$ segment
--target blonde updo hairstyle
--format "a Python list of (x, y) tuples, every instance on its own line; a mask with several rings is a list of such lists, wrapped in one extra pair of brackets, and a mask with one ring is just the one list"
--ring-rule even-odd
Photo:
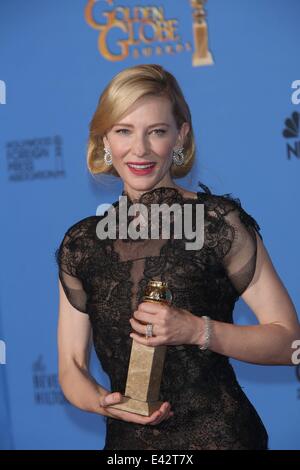
[(104, 152), (103, 137), (113, 126), (117, 122), (126, 114), (131, 106), (139, 99), (146, 96), (160, 96), (167, 97), (170, 101), (172, 105), (172, 110), (178, 131), (184, 122), (188, 122), (190, 129), (183, 144), (184, 150), (185, 160), (183, 165), (178, 166), (173, 163), (171, 166), (171, 176), (175, 178), (180, 178), (186, 176), (192, 168), (195, 156), (195, 143), (192, 125), (191, 113), (178, 83), (173, 75), (167, 71), (161, 66), (156, 64), (140, 64), (123, 70), (116, 75), (105, 88), (99, 99), (97, 108), (90, 123), (89, 135), (87, 153), (87, 165), (89, 170), (93, 175), (98, 174), (107, 174), (119, 176), (113, 165), (107, 166), (104, 161)]

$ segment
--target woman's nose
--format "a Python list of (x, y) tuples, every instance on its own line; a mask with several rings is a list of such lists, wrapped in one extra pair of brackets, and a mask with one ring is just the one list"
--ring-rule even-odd
[(149, 144), (148, 143), (145, 138), (141, 137), (137, 137), (139, 138), (136, 138), (132, 146), (132, 150), (134, 154), (138, 157), (142, 157), (146, 154), (148, 153)]

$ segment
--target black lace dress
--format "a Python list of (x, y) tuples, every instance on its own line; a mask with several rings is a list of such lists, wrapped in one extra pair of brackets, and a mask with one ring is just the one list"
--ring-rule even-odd
[[(229, 195), (215, 195), (204, 185), (199, 183), (203, 191), (196, 193), (194, 198), (183, 197), (177, 189), (169, 187), (157, 188), (146, 192), (137, 200), (132, 201), (124, 191), (129, 209), (135, 202), (140, 202), (149, 208), (152, 203), (172, 205), (177, 202), (184, 211), (187, 204), (192, 208), (192, 226), (196, 229), (196, 204), (204, 206), (204, 245), (197, 249), (186, 249), (187, 238), (175, 238), (172, 233), (173, 216), (169, 238), (161, 236), (156, 239), (135, 238), (131, 235), (125, 240), (120, 236), (122, 224), (126, 226), (134, 219), (132, 214), (126, 222), (119, 223), (118, 215), (120, 200), (112, 204), (116, 214), (117, 227), (115, 239), (99, 239), (97, 225), (107, 214), (87, 217), (69, 228), (55, 254), (59, 269), (59, 277), (67, 297), (72, 305), (81, 312), (88, 313), (92, 328), (95, 351), (104, 370), (110, 378), (112, 391), (119, 391), (124, 395), (132, 341), (129, 335), (132, 331), (129, 320), (140, 302), (147, 282), (154, 279), (167, 282), (173, 294), (173, 304), (198, 316), (207, 315), (213, 319), (229, 323), (233, 322), (232, 312), (236, 301), (250, 283), (255, 271), (257, 238), (260, 228), (254, 219), (242, 208), (239, 200)], [(175, 416), (154, 426), (129, 423), (112, 418), (106, 418), (107, 428), (105, 449), (116, 450), (126, 449), (171, 450), (218, 449), (268, 449), (268, 434), (258, 414), (240, 386), (228, 357), (208, 350), (201, 351), (197, 345), (168, 346), (166, 355), (159, 399), (170, 402)], [(160, 218), (160, 228), (165, 225)]]

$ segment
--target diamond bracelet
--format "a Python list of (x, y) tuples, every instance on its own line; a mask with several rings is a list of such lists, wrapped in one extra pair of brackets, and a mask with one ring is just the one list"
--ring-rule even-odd
[(204, 350), (208, 349), (210, 343), (211, 333), (211, 318), (207, 316), (202, 316), (205, 322), (204, 331), (204, 342), (202, 346), (198, 346), (200, 350)]

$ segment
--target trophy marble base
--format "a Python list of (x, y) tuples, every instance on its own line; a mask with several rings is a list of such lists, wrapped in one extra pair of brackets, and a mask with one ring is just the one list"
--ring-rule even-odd
[[(166, 345), (150, 346), (139, 343), (133, 339), (132, 343), (128, 370), (125, 391), (122, 390), (122, 401), (108, 407), (125, 411), (145, 416), (149, 416), (155, 411), (159, 409), (163, 403), (160, 399), (160, 387), (167, 347)], [(171, 306), (172, 298), (172, 293), (165, 282), (156, 280), (148, 281), (143, 298), (145, 302), (163, 303)]]
[(114, 405), (110, 405), (107, 409), (112, 408), (134, 413), (145, 416), (149, 416), (155, 411), (159, 409), (163, 402), (162, 401), (144, 402), (124, 396), (122, 402)]
[(163, 402), (159, 400), (159, 393), (162, 374), (164, 365), (164, 361), (167, 348), (165, 345), (153, 347), (141, 344), (133, 340), (127, 377), (126, 387), (122, 398), (122, 402), (110, 406), (115, 408), (146, 416), (150, 416), (155, 411), (160, 408)]

